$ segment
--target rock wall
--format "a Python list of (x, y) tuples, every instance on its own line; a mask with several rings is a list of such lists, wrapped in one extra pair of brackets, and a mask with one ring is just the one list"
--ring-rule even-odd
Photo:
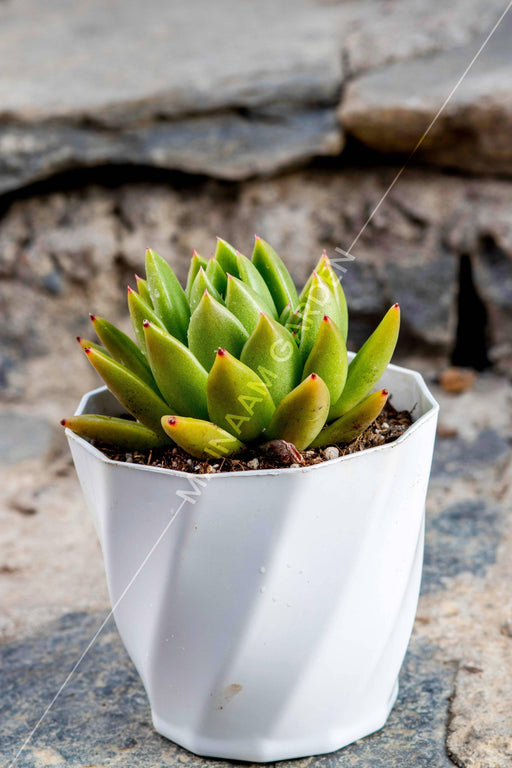
[[(66, 335), (86, 332), (85, 314), (92, 309), (124, 322), (124, 284), (141, 265), (144, 247), (149, 244), (169, 258), (182, 278), (193, 246), (208, 255), (218, 232), (248, 252), (254, 230), (270, 240), (288, 261), (300, 284), (322, 249), (348, 248), (425, 128), (429, 125), (503, 10), (499, 0), (467, 0), (401, 3), (372, 0), (226, 0), (183, 4), (150, 0), (142, 7), (134, 0), (105, 0), (100, 17), (94, 0), (74, 5), (58, 0), (45, 4), (45, 22), (42, 26), (36, 0), (0, 3), (0, 209), (0, 381), (11, 395), (31, 389), (30, 374), (19, 362), (44, 354), (50, 378), (71, 352)], [(456, 349), (456, 362), (483, 367), (488, 359), (508, 367), (511, 359), (512, 237), (510, 217), (512, 144), (508, 43), (512, 21), (506, 16), (413, 159), (438, 170), (408, 168), (357, 244), (344, 280), (353, 315), (351, 342), (356, 346), (391, 301), (400, 300), (404, 310), (403, 350), (413, 345), (448, 356)], [(153, 170), (171, 174), (154, 184), (134, 183), (138, 179), (152, 178)], [(471, 177), (444, 174), (447, 168), (475, 174)]]
[[(335, 247), (347, 248), (388, 186), (396, 169), (333, 171), (315, 168), (276, 178), (225, 184), (209, 180), (183, 186), (131, 183), (108, 189), (92, 186), (73, 191), (48, 193), (11, 203), (0, 227), (0, 311), (8, 321), (0, 325), (1, 363), (4, 382), (15, 393), (29, 384), (21, 381), (20, 362), (34, 355), (45, 355), (49, 377), (64, 364), (75, 364), (79, 356), (72, 343), (74, 336), (89, 334), (88, 312), (94, 312), (126, 325), (126, 285), (143, 267), (144, 250), (148, 244), (167, 258), (183, 280), (193, 247), (208, 257), (214, 248), (214, 235), (221, 234), (245, 253), (251, 252), (254, 231), (268, 239), (285, 258), (298, 285), (302, 284), (324, 248), (336, 259)], [(352, 318), (350, 341), (355, 347), (394, 300), (401, 302), (404, 320), (401, 352), (410, 351), (411, 345), (449, 357), (456, 345), (461, 257), (470, 257), (475, 287), (461, 311), (464, 364), (477, 364), (483, 343), (481, 313), (487, 312), (487, 346), (492, 361), (505, 365), (512, 353), (512, 221), (510, 215), (511, 184), (507, 181), (464, 179), (417, 170), (405, 173), (354, 247), (355, 261), (340, 263)]]

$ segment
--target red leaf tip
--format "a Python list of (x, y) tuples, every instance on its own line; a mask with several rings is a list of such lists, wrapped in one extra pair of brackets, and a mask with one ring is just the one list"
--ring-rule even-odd
[(145, 319), (143, 322), (143, 327), (146, 328), (150, 326), (151, 324), (149, 320)]
[(381, 393), (383, 396), (387, 396), (389, 394), (388, 391), (389, 390), (383, 389), (382, 388)]
[(81, 343), (82, 339), (82, 337), (78, 336), (77, 335), (76, 339), (79, 344)]
[(66, 419), (64, 418), (60, 420), (60, 424), (63, 426), (66, 426)]
[(315, 373), (312, 373), (310, 376), (311, 380), (316, 380), (318, 377), (319, 376)]
[(85, 346), (84, 351), (88, 356), (92, 351), (92, 348), (90, 347), (86, 347)]
[(96, 317), (94, 314), (90, 313), (89, 316), (91, 321), (95, 323)]
[(262, 239), (259, 235), (255, 234), (254, 237), (256, 240), (260, 240)]
[(167, 419), (167, 423), (172, 426), (173, 424), (174, 426), (177, 422), (177, 418), (175, 416), (171, 416)]
[(396, 302), (393, 306), (394, 309), (399, 309), (399, 304), (397, 303)]
[(226, 355), (226, 350), (222, 348), (219, 348), (217, 351), (217, 355), (220, 357), (222, 357)]
[(198, 253), (196, 249), (193, 249), (193, 256), (198, 256)]
[(128, 284), (127, 289), (129, 294), (133, 293), (133, 289)]
[(323, 320), (324, 322), (328, 322), (329, 321), (329, 317), (326, 315), (324, 315)]

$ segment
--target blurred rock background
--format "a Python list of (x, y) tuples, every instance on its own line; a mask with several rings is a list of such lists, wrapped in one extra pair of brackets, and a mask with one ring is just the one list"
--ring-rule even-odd
[[(128, 329), (125, 289), (143, 269), (144, 248), (150, 246), (166, 257), (183, 280), (193, 247), (208, 257), (219, 234), (250, 256), (255, 231), (273, 244), (300, 284), (325, 248), (332, 258), (337, 247), (348, 249), (506, 6), (503, 0), (221, 0), (145, 0), (81, 0), (0, 0), (0, 590), (4, 603), (0, 634), (11, 639), (31, 632), (73, 610), (103, 610), (108, 603), (100, 556), (58, 424), (96, 380), (73, 337), (89, 334), (88, 312), (98, 313)], [(427, 732), (433, 709), (451, 712), (447, 734), (443, 717), (425, 742), (410, 740), (407, 717), (394, 735), (411, 749), (406, 765), (444, 765), (439, 755), (451, 755), (458, 766), (512, 766), (512, 744), (503, 702), (512, 707), (512, 690), (503, 688), (501, 669), (511, 661), (512, 605), (502, 584), (511, 548), (506, 537), (510, 470), (512, 339), (512, 13), (507, 15), (356, 244), (343, 281), (351, 312), (350, 347), (356, 348), (395, 299), (402, 305), (404, 322), (397, 359), (420, 368), (443, 402), (436, 474), (431, 494), (430, 569), (415, 641), (432, 643), (432, 657), (445, 671), (447, 692), (458, 691), (456, 700), (430, 698), (422, 726)], [(378, 746), (372, 757), (366, 752), (345, 765), (399, 764)], [(44, 750), (25, 764), (62, 764)], [(112, 764), (98, 746), (97, 765)], [(466, 533), (458, 540), (448, 538), (459, 524)], [(139, 765), (140, 756), (125, 757), (123, 765)], [(483, 688), (474, 682), (483, 669), (487, 677)], [(463, 671), (455, 678), (444, 664)], [(445, 372), (453, 364), (469, 371)]]

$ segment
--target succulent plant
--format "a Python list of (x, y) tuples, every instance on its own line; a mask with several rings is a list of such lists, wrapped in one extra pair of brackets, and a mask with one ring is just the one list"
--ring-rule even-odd
[(85, 414), (61, 420), (62, 424), (82, 436), (127, 451), (176, 444), (191, 455), (200, 459), (233, 455), (251, 443), (285, 440), (299, 449), (351, 442), (375, 420), (387, 400), (387, 390), (373, 391), (392, 356), (398, 336), (400, 317), (398, 304), (393, 305), (349, 365), (346, 347), (348, 317), (344, 291), (325, 252), (299, 295), (283, 261), (267, 243), (257, 236), (251, 261), (219, 237), (215, 252), (208, 261), (194, 251), (185, 290), (166, 261), (149, 248), (145, 254), (146, 280), (137, 276), (137, 290), (128, 287), (128, 305), (136, 342), (105, 319), (91, 315), (92, 323), (102, 345), (79, 338), (88, 359), (121, 404), (136, 420)]

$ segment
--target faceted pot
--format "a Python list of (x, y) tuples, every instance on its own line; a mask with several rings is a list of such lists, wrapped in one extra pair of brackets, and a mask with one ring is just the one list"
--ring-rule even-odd
[[(418, 372), (390, 365), (379, 384), (390, 391), (395, 408), (412, 410), (414, 423), (397, 441), (308, 467), (198, 475), (111, 460), (85, 440), (66, 430), (82, 489), (101, 543), (114, 617), (122, 639), (147, 691), (155, 728), (161, 734), (196, 754), (237, 760), (265, 762), (331, 752), (383, 727), (397, 696), (399, 672), (411, 634), (419, 592), (423, 553), (425, 499), (434, 443), (438, 406)], [(104, 387), (86, 394), (76, 412), (119, 415), (120, 406)]]

